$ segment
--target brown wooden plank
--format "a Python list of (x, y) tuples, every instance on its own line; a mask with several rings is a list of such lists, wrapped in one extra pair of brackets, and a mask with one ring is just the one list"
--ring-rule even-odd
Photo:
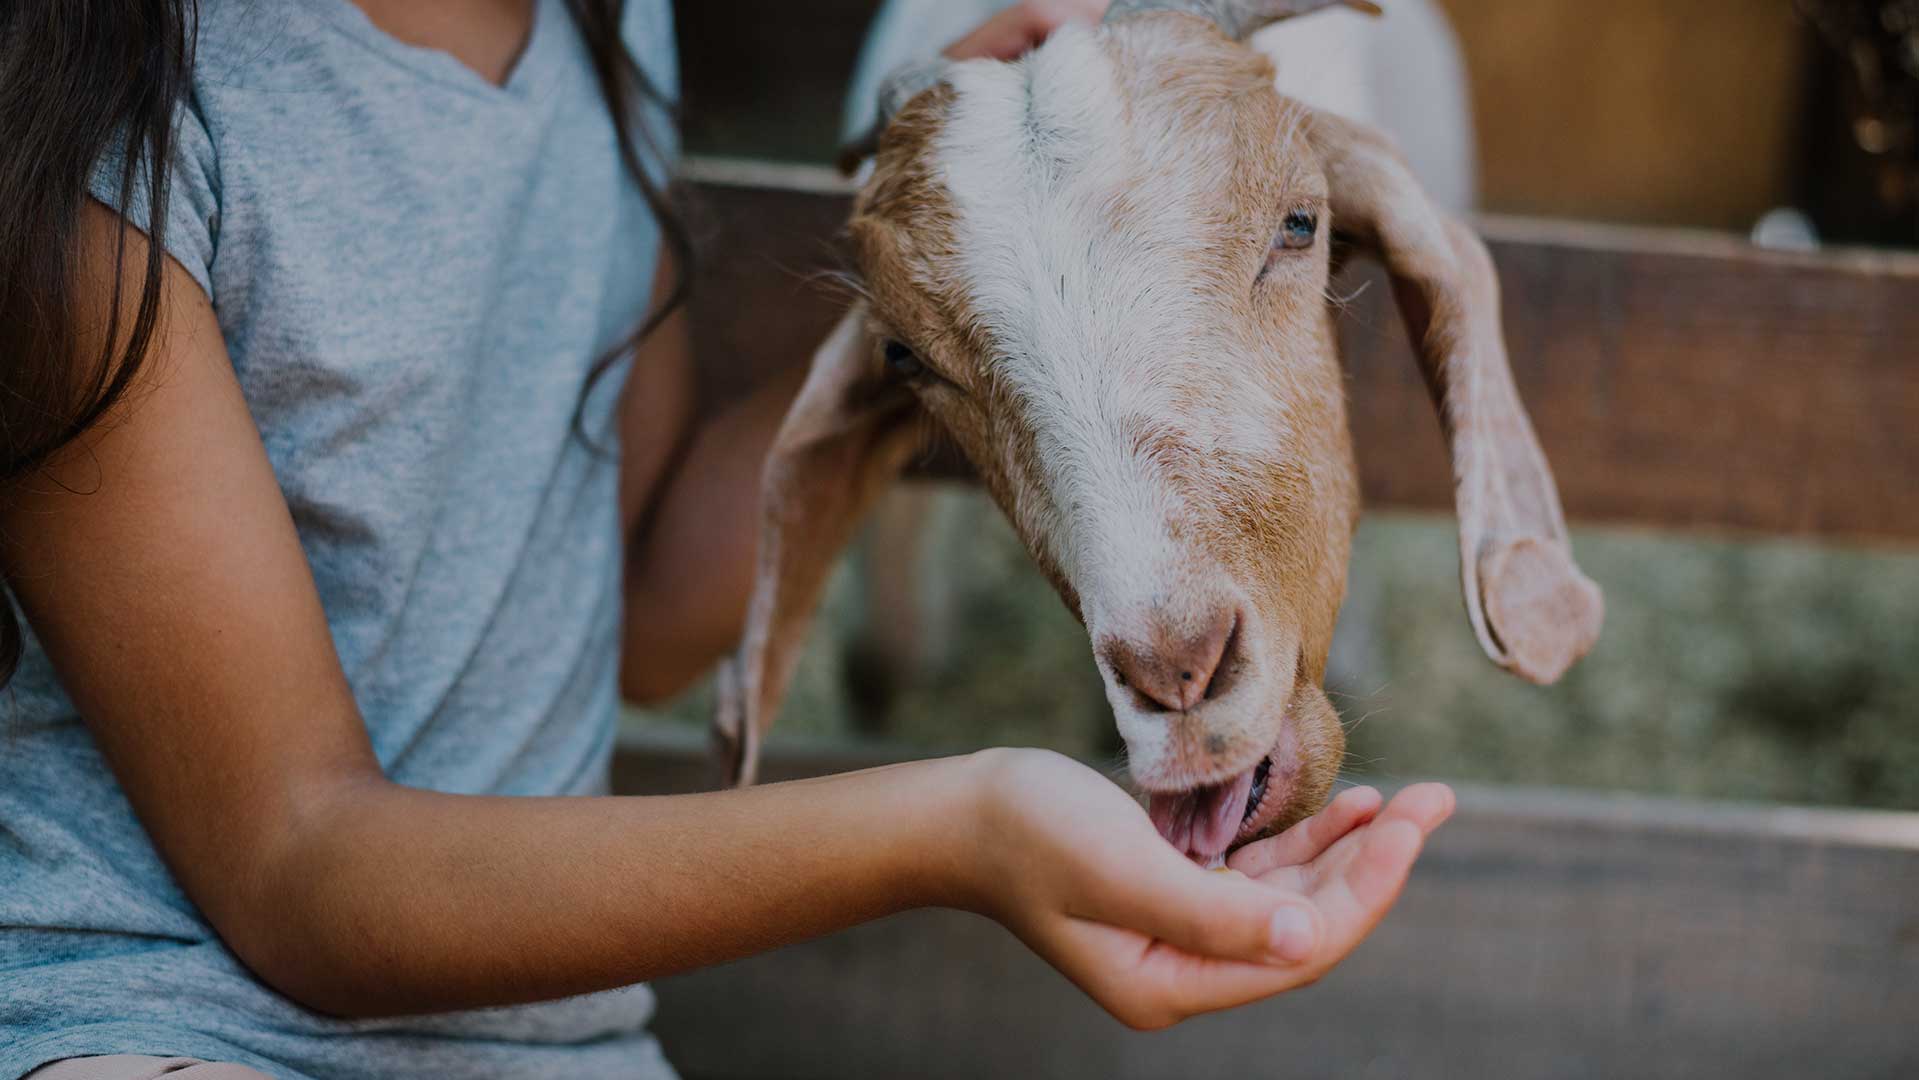
[[(1517, 379), (1558, 476), (1569, 514), (1592, 521), (1911, 541), (1919, 532), (1919, 257), (1895, 255), (1784, 256), (1699, 234), (1488, 218), (1483, 223), (1504, 281), (1506, 329)], [(847, 199), (832, 183), (804, 171), (777, 173), (778, 188), (750, 167), (721, 177), (709, 163), (695, 189), (703, 252), (695, 306), (697, 349), (707, 392), (722, 398), (781, 366), (803, 363), (845, 300), (818, 275), (845, 264), (835, 242)], [(1357, 267), (1339, 287), (1343, 295), (1365, 284), (1344, 325), (1353, 424), (1367, 498), (1379, 505), (1443, 508), (1450, 502), (1449, 474), (1435, 423), (1378, 271)]]
[[(1516, 378), (1553, 465), (1570, 515), (1587, 520), (1902, 539), (1919, 537), (1919, 290), (1919, 258), (1852, 256), (1792, 257), (1756, 251), (1739, 242), (1690, 235), (1488, 218), (1482, 226), (1498, 262), (1505, 294), (1505, 327)], [(1353, 423), (1367, 497), (1378, 504), (1439, 508), (1449, 505), (1448, 478), (1437, 433), (1382, 281), (1373, 280), (1344, 331)]]
[[(1335, 1077), (1886, 1077), (1919, 1074), (1919, 815), (1719, 806), (1673, 800), (1463, 788), (1458, 817), (1436, 837), (1395, 913), (1347, 963), (1310, 990), (1150, 1036), (1124, 1031), (994, 925), (945, 911), (915, 913), (747, 961), (661, 982), (658, 1030), (674, 1062), (691, 1078), (904, 1076), (1097, 1078), (1322, 1076)], [(696, 745), (659, 739), (620, 754), (617, 785), (624, 791), (696, 790), (711, 776)], [(768, 766), (782, 778), (872, 764), (891, 755), (877, 751), (792, 753), (775, 749)]]

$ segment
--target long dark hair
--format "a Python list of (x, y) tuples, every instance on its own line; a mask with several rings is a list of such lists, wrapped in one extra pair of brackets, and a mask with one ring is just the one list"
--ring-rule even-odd
[[(7, 0), (0, 4), (0, 455), (0, 490), (40, 469), (121, 402), (149, 352), (159, 317), (176, 109), (187, 97), (193, 72), (198, 0)], [(647, 168), (659, 164), (669, 135), (644, 123), (649, 104), (671, 113), (670, 105), (627, 49), (620, 34), (625, 0), (566, 0), (566, 7), (585, 41), (603, 97), (616, 126), (621, 160), (656, 217), (679, 271), (666, 303), (650, 311), (630, 336), (594, 364), (581, 398), (625, 355), (685, 302), (692, 246), (663, 185)], [(150, 236), (143, 267), (127, 272), (124, 228), (116, 251), (113, 301), (102, 345), (89, 351), (76, 312), (74, 288), (80, 221), (95, 168), (115, 138), (127, 140), (116, 182), (122, 207), (142, 188), (150, 194), (150, 221), (130, 223)], [(0, 595), (0, 687), (10, 681), (23, 651), (22, 627)], [(121, 314), (132, 289), (140, 300), (129, 324)], [(583, 408), (574, 415), (576, 434), (586, 439)]]

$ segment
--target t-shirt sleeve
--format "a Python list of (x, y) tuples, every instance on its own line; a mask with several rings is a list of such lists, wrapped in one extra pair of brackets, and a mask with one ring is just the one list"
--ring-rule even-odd
[[(217, 160), (213, 140), (197, 107), (187, 101), (176, 112), (171, 172), (165, 209), (164, 249), (190, 273), (210, 299), (213, 295), (211, 270), (216, 251), (220, 214)], [(131, 194), (123, 196), (122, 175), (127, 149), (125, 139), (117, 139), (104, 152), (95, 167), (89, 190), (94, 198), (124, 215), (129, 222), (150, 236), (154, 233), (151, 195), (145, 162), (136, 169)]]

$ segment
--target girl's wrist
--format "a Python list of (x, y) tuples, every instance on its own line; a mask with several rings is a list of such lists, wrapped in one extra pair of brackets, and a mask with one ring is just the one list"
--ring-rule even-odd
[(970, 754), (919, 763), (925, 772), (910, 781), (916, 790), (908, 795), (921, 807), (905, 849), (911, 853), (907, 872), (916, 883), (919, 905), (945, 907), (990, 914), (995, 872), (991, 858), (998, 829), (999, 777), (1007, 751), (991, 749)]

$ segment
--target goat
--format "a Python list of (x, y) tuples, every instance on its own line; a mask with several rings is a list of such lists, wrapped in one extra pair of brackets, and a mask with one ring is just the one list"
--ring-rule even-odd
[(872, 167), (848, 226), (867, 289), (819, 350), (764, 467), (759, 562), (741, 649), (722, 669), (715, 731), (731, 780), (748, 784), (831, 565), (878, 494), (929, 446), (945, 440), (966, 457), (1056, 591), (1087, 630), (1135, 779), (1167, 840), (1202, 863), (1308, 816), (1324, 803), (1343, 755), (1344, 734), (1322, 684), (1360, 502), (1328, 289), (1334, 229), (1385, 262), (1451, 449), (1468, 620), (1492, 661), (1532, 682), (1551, 683), (1593, 645), (1604, 617), (1601, 592), (1574, 564), (1556, 489), (1505, 360), (1495, 268), (1477, 236), (1434, 207), (1388, 141), (1372, 129), (1281, 97), (1269, 61), (1243, 43), (1260, 26), (1348, 0), (1117, 0), (1101, 27), (1066, 27), (1021, 61), (944, 63), (901, 71), (887, 86)]

